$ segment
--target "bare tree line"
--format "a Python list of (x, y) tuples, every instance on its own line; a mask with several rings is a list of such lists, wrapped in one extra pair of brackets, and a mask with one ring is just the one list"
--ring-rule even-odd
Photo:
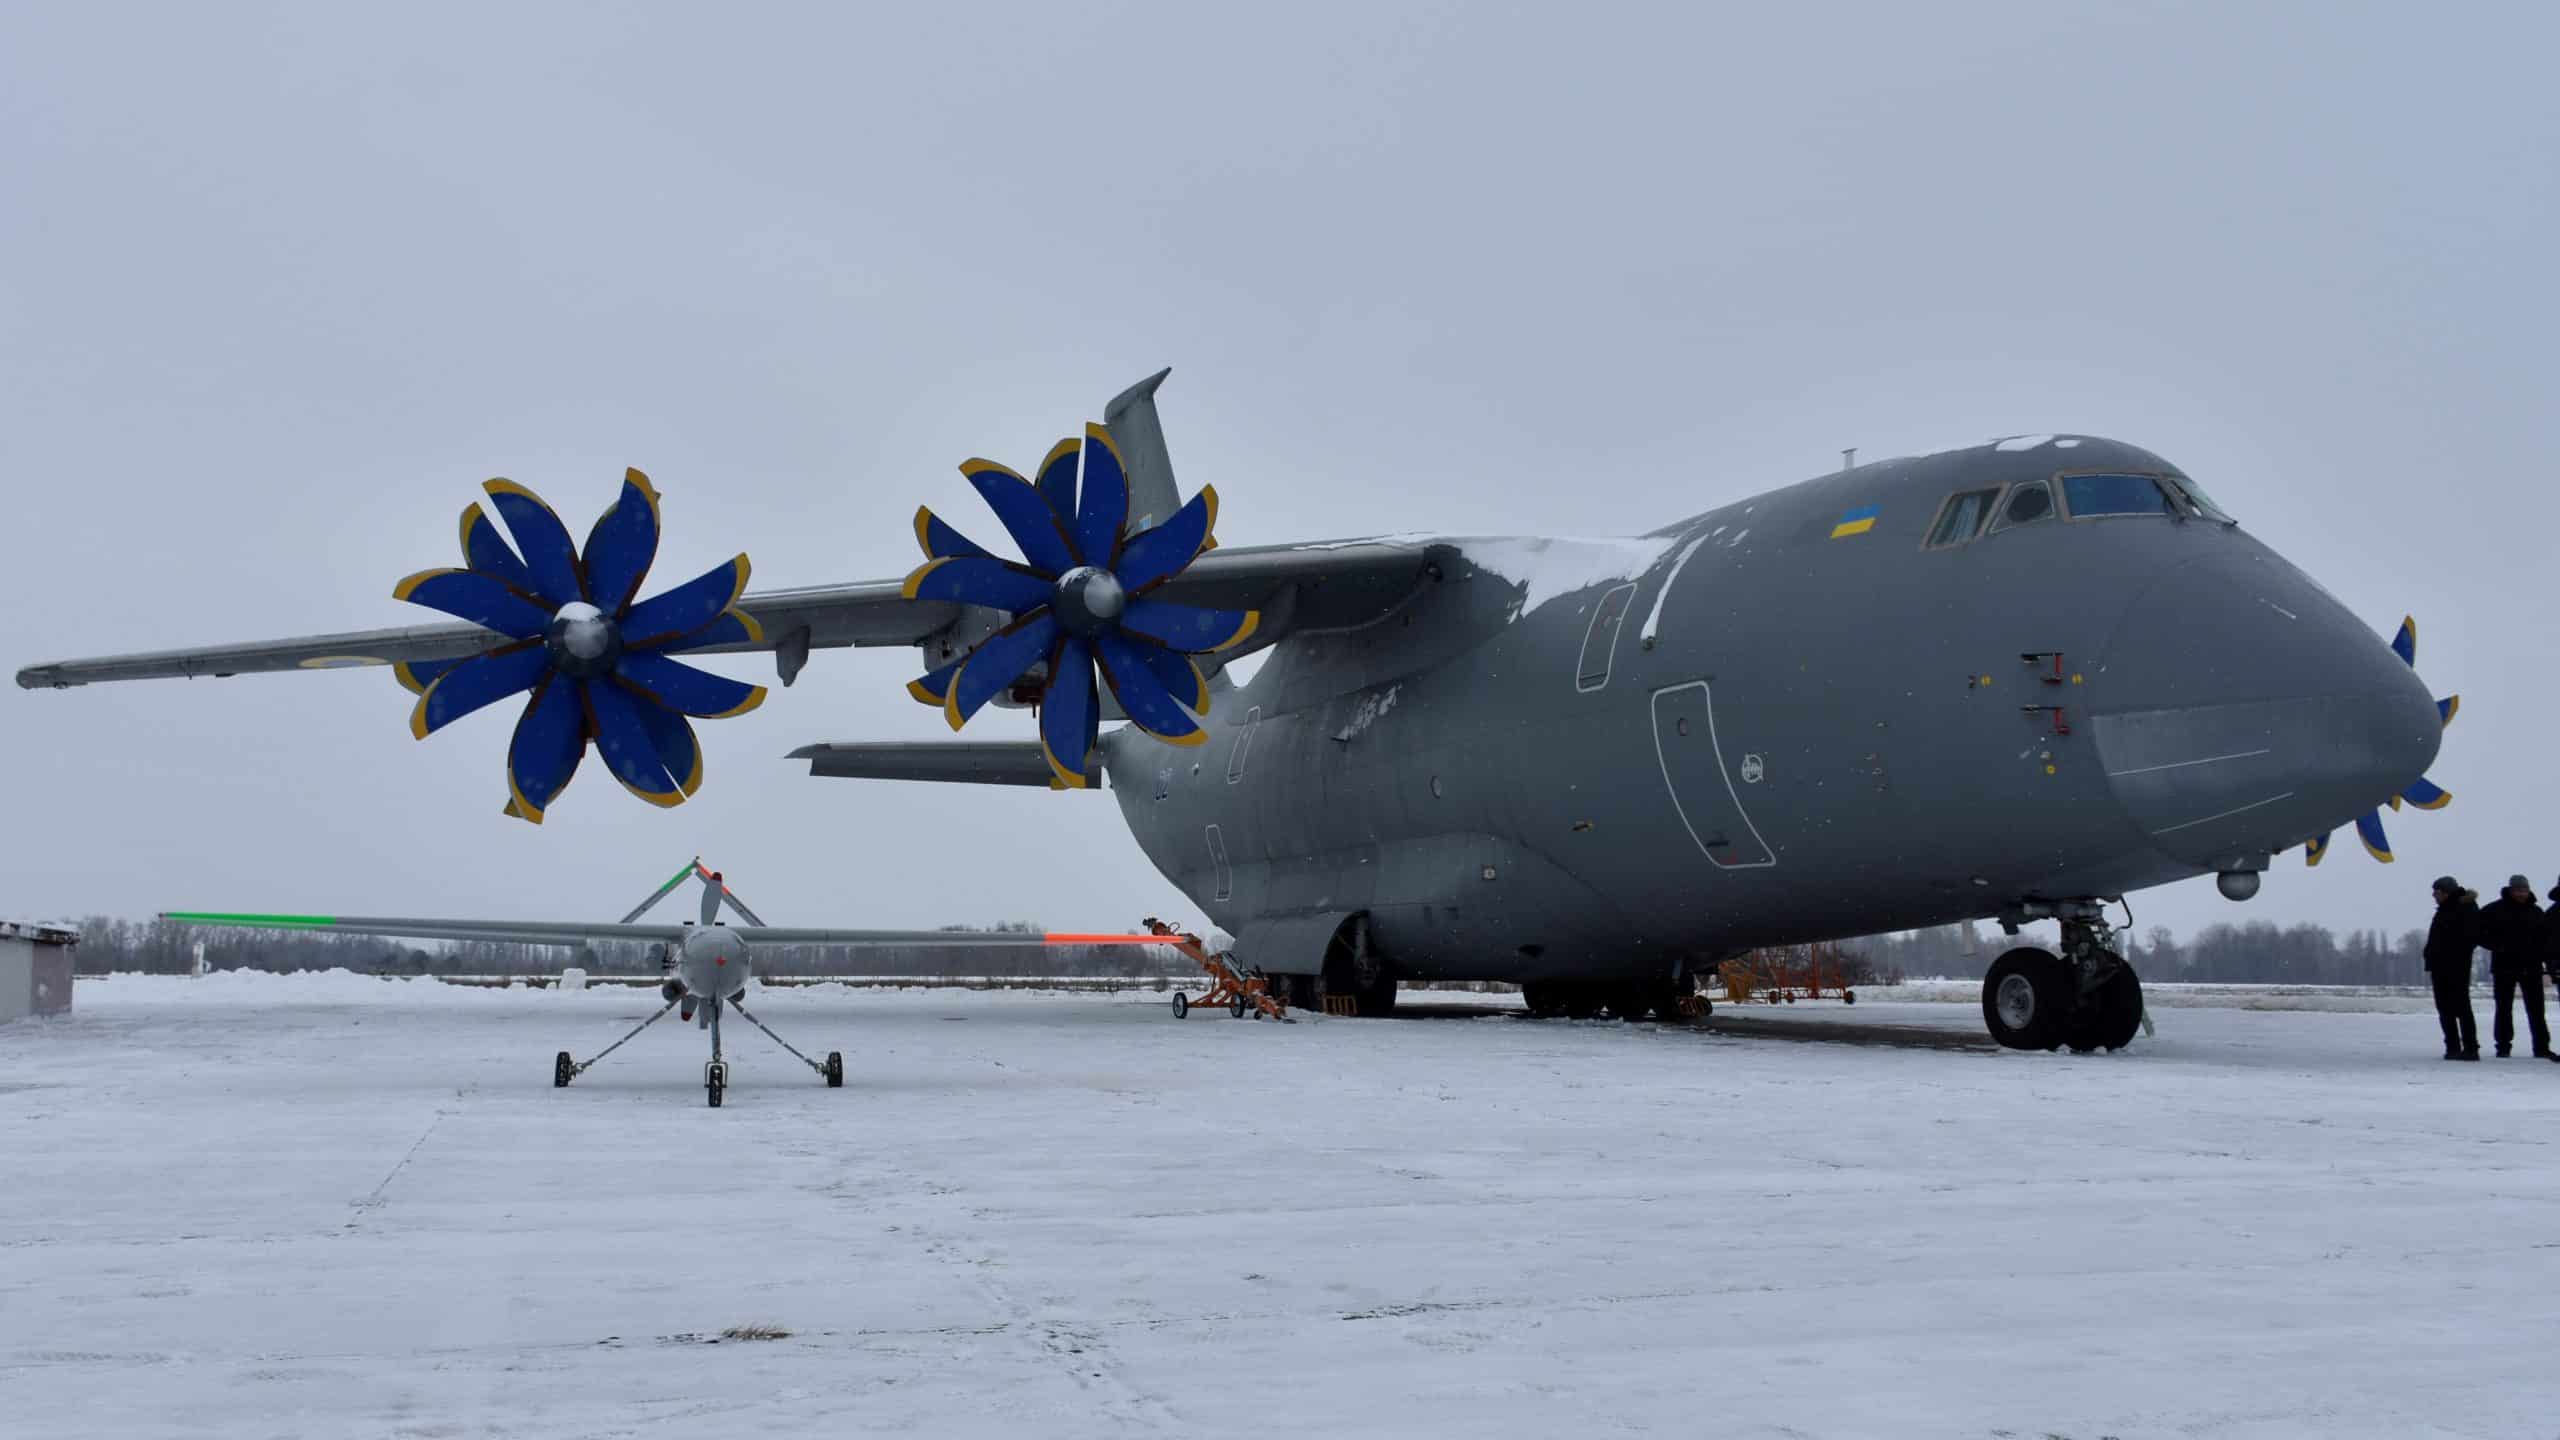
[[(84, 922), (77, 956), (80, 973), (190, 973), (197, 943), (202, 943), (208, 969), (291, 972), (335, 969), (393, 975), (543, 975), (576, 963), (597, 974), (656, 974), (655, 946), (618, 943), (577, 947), (478, 942), (427, 945), (314, 930), (243, 930), (93, 916)], [(2183, 942), (2164, 926), (2125, 936), (2129, 955), (2146, 978), (2159, 981), (2333, 985), (2410, 985), (2423, 983), (2423, 930), (2335, 932), (2316, 924), (2211, 924)], [(1023, 977), (1188, 975), (1193, 967), (1162, 947), (890, 947), (758, 946), (758, 971), (774, 976), (875, 975)], [(1978, 977), (2006, 948), (2033, 940), (2010, 940), (1986, 925), (1968, 947), (1963, 927), (1950, 926), (1849, 942), (1841, 958), (1857, 962), (1852, 984), (1899, 977)], [(1010, 920), (980, 927), (947, 926), (954, 932), (1039, 933), (1037, 923)]]
[[(423, 944), (395, 939), (334, 934), (322, 929), (261, 930), (203, 927), (161, 920), (138, 922), (98, 916), (83, 921), (76, 961), (80, 975), (121, 973), (191, 974), (196, 946), (202, 944), (207, 969), (289, 973), (337, 969), (382, 975), (550, 975), (574, 964), (598, 975), (657, 975), (658, 951), (654, 944), (535, 945), (480, 941)], [(1019, 946), (853, 947), (758, 945), (753, 956), (758, 973), (773, 976), (872, 975), (933, 977), (1132, 976), (1196, 973), (1190, 963), (1162, 946)], [(952, 933), (1041, 933), (1037, 923), (1014, 921), (979, 927), (945, 926)]]
[[(2267, 921), (2210, 924), (2183, 942), (2164, 925), (2121, 935), (2128, 956), (2146, 980), (2170, 982), (2329, 985), (2335, 986), (2422, 985), (2427, 982), (2422, 958), (2425, 930), (2415, 928), (2394, 936), (2380, 930), (2350, 930), (2342, 934), (2308, 921), (2284, 926)], [(2010, 939), (1987, 925), (1969, 948), (1963, 927), (1951, 926), (1854, 942), (1854, 946), (1880, 974), (1977, 979), (1993, 960), (2012, 946), (2041, 943), (2031, 938)], [(2485, 958), (2476, 962), (2485, 975)]]

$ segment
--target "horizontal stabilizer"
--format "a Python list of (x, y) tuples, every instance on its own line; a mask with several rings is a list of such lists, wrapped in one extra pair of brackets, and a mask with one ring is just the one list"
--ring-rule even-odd
[[(847, 778), (1052, 787), (1056, 777), (1038, 741), (996, 742), (881, 741), (812, 744), (793, 751), (788, 758), (809, 760), (812, 775)], [(1099, 753), (1087, 757), (1087, 783), (1099, 784)]]

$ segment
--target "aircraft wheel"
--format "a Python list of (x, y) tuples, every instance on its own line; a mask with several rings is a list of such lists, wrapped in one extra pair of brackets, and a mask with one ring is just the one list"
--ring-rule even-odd
[(1609, 1001), (1609, 1010), (1616, 1018), (1629, 1023), (1637, 1023), (1646, 1019), (1656, 1008), (1654, 998), (1646, 987), (1634, 986), (1614, 992)]
[(1190, 1004), (1186, 994), (1177, 989), (1170, 1000), (1174, 1016), (1178, 1019), (1186, 1018)]
[(706, 1066), (706, 1082), (707, 1104), (712, 1108), (722, 1107), (726, 1083), (726, 1065), (715, 1061)]
[(1853, 1005), (1858, 1002), (1854, 990), (1843, 989), (1842, 994), (1842, 1000), (1845, 1005)]
[(1564, 1001), (1564, 1012), (1571, 1019), (1585, 1020), (1597, 1017), (1603, 1007), (1603, 995), (1596, 987), (1585, 985), (1576, 985), (1567, 990)]
[(1565, 1005), (1556, 985), (1551, 982), (1528, 982), (1521, 986), (1523, 1001), (1528, 1013), (1534, 1018), (1552, 1018), (1564, 1013)]
[(830, 1088), (841, 1088), (844, 1081), (844, 1065), (841, 1053), (837, 1051), (830, 1051), (825, 1062), (824, 1073), (826, 1085)]
[(2076, 985), (2070, 966), (2059, 957), (2039, 949), (2024, 947), (2009, 951), (1992, 964), (1983, 981), (1982, 1006), (1987, 1027), (1995, 1041), (2006, 1048), (2051, 1051), (2063, 1044), (2069, 1029)]
[(555, 1088), (565, 1088), (574, 1077), (574, 1065), (570, 1053), (565, 1050), (557, 1053), (555, 1058), (554, 1081)]
[(2087, 1053), (2096, 1049), (2119, 1050), (2130, 1044), (2139, 1032), (2144, 1004), (2139, 980), (2132, 968), (2118, 960), (2100, 984), (2087, 1005), (2075, 1018), (2067, 1041), (2075, 1053)]
[(1232, 1018), (1243, 1019), (1251, 1007), (1247, 998), (1243, 993), (1239, 992), (1230, 998), (1228, 1008)]

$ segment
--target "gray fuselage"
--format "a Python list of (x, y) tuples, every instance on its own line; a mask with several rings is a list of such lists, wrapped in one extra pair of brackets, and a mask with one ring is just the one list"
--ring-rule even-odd
[[(1289, 635), (1247, 684), (1217, 695), (1208, 745), (1178, 750), (1126, 728), (1107, 738), (1108, 777), (1128, 825), (1152, 861), (1218, 924), (1247, 939), (1359, 915), (1392, 972), (1415, 978), (1545, 979), (1659, 975), (1759, 946), (1900, 930), (1991, 915), (2022, 902), (2108, 897), (2212, 871), (2246, 871), (2382, 802), (2420, 775), (2439, 744), (2437, 710), (2412, 672), (2318, 584), (2232, 523), (2194, 514), (2066, 514), (1990, 529), (2021, 487), (2086, 473), (2183, 477), (2149, 451), (2095, 438), (2062, 436), (1869, 464), (1726, 505), (1635, 540), (1457, 540), (1434, 552), (1438, 577), (1395, 614), (1352, 631)], [(1929, 537), (1966, 492), (1987, 492), (1993, 521), (1967, 542), (1931, 547)], [(1273, 970), (1315, 969), (1323, 952), (1300, 946), (1250, 957)]]

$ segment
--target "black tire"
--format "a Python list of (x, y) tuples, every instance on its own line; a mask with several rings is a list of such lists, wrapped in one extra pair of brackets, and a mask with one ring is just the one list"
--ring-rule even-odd
[(2064, 1043), (2070, 1026), (2076, 987), (2070, 967), (2060, 957), (2039, 949), (2021, 947), (2003, 954), (1989, 969), (1983, 982), (1982, 1007), (1987, 1028), (1996, 1042), (2006, 1048), (2051, 1051)]
[(1602, 1012), (1604, 996), (1595, 986), (1577, 985), (1567, 989), (1563, 1003), (1565, 1014), (1574, 1020), (1586, 1020), (1595, 1018)]
[(830, 1051), (827, 1057), (824, 1072), (826, 1085), (830, 1088), (842, 1088), (844, 1081), (844, 1066), (842, 1054), (836, 1051)]
[(715, 1108), (720, 1108), (723, 1103), (724, 1086), (717, 1081), (706, 1084), (708, 1107)]
[(1178, 1020), (1186, 1017), (1191, 1004), (1186, 996), (1181, 990), (1176, 990), (1172, 996), (1171, 1003), (1173, 1014)]
[(1633, 987), (1613, 993), (1609, 1002), (1609, 1010), (1619, 1020), (1630, 1023), (1641, 1023), (1656, 1009), (1656, 1003), (1650, 990), (1642, 987)]
[(1393, 977), (1383, 976), (1360, 993), (1360, 1011), (1363, 1016), (1385, 1017), (1394, 1014), (1398, 1001), (1398, 983)]
[(2139, 1034), (2144, 1004), (2139, 980), (2132, 968), (2118, 961), (2076, 1016), (2067, 1041), (2076, 1054), (2102, 1049), (2112, 1051), (2124, 1048)]
[(1854, 990), (1843, 989), (1842, 998), (1844, 1005), (1853, 1005), (1858, 1002)]
[(575, 1069), (573, 1059), (568, 1051), (557, 1052), (555, 1060), (554, 1081), (555, 1088), (565, 1088), (574, 1077)]
[(1520, 986), (1524, 1002), (1530, 1016), (1537, 1018), (1551, 1018), (1564, 1014), (1565, 1002), (1557, 986), (1551, 982), (1529, 982)]
[(1228, 1009), (1233, 1019), (1243, 1019), (1251, 1007), (1246, 995), (1239, 992), (1230, 998)]

